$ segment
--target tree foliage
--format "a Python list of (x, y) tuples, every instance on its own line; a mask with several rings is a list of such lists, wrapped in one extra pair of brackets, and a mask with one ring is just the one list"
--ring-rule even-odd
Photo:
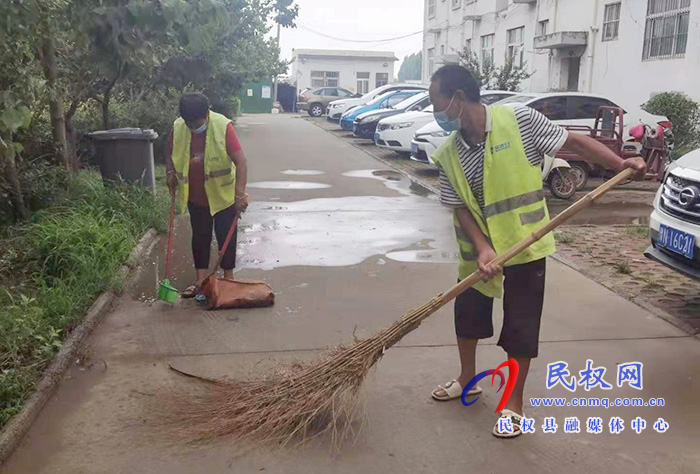
[[(18, 149), (38, 149), (36, 141), (50, 144), (50, 160), (76, 171), (81, 164), (79, 141), (82, 134), (93, 130), (81, 129), (79, 125), (97, 122), (77, 117), (81, 114), (99, 118), (100, 127), (109, 128), (115, 120), (115, 106), (121, 112), (141, 109), (138, 102), (154, 107), (154, 97), (169, 105), (173, 100), (172, 95), (185, 90), (198, 90), (209, 95), (216, 109), (226, 113), (232, 113), (236, 93), (247, 83), (284, 72), (286, 64), (280, 60), (277, 42), (266, 39), (266, 34), (277, 21), (283, 27), (294, 27), (298, 9), (293, 0), (4, 0), (0, 5), (0, 39), (6, 47), (1, 51), (0, 86), (0, 197), (22, 195), (21, 187), (29, 184), (16, 181), (17, 189), (10, 183), (12, 174), (21, 177), (24, 164)], [(28, 211), (23, 203), (13, 198), (12, 204), (18, 216), (25, 217)], [(138, 114), (129, 125), (138, 128)], [(119, 115), (119, 123), (129, 122), (129, 118)]]
[(417, 81), (422, 79), (422, 70), (423, 62), (422, 51), (405, 57), (398, 74), (398, 79), (401, 83), (410, 80)]
[(461, 60), (461, 64), (469, 70), (483, 88), (495, 90), (511, 91), (516, 92), (520, 90), (520, 84), (525, 80), (531, 77), (533, 74), (527, 71), (527, 64), (516, 65), (512, 57), (506, 57), (505, 61), (503, 66), (496, 67), (492, 61), (481, 62), (477, 54), (466, 48), (459, 54)]
[(641, 107), (649, 113), (666, 116), (673, 124), (674, 137), (679, 153), (700, 146), (700, 105), (685, 94), (674, 92), (667, 92), (656, 95)]

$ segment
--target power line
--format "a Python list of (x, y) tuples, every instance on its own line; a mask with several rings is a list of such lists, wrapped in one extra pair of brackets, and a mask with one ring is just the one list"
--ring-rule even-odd
[(397, 37), (381, 39), (373, 40), (358, 40), (342, 38), (335, 37), (315, 30), (297, 22), (297, 24), (300, 28), (310, 32), (328, 39), (345, 42), (358, 43), (386, 43), (414, 36), (423, 33), (423, 30), (418, 31), (413, 33)]

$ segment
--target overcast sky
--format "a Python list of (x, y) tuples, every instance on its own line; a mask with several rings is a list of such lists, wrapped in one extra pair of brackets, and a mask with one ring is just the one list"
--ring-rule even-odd
[(298, 27), (294, 29), (282, 29), (281, 36), (282, 57), (287, 60), (291, 59), (293, 48), (393, 51), (399, 59), (395, 69), (397, 75), (404, 56), (420, 51), (422, 47), (422, 33), (404, 39), (383, 43), (357, 43), (330, 39), (311, 32), (304, 28), (308, 28), (332, 37), (351, 40), (379, 40), (398, 37), (421, 31), (423, 27), (423, 0), (295, 0), (300, 8), (297, 23)]

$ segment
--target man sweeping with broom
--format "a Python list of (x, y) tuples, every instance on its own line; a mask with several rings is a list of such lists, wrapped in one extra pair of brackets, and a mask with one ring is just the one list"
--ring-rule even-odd
[[(175, 122), (166, 147), (165, 158), (167, 173), (167, 184), (173, 194), (178, 193), (182, 211), (189, 209), (192, 232), (192, 250), (198, 281), (182, 293), (182, 297), (204, 299), (200, 286), (208, 276), (212, 231), (215, 230), (220, 251), (237, 216), (248, 208), (248, 197), (245, 192), (247, 177), (247, 162), (230, 119), (211, 110), (208, 98), (202, 94), (186, 94), (181, 97), (179, 106), (180, 116)], [(221, 264), (226, 278), (232, 281), (236, 258), (236, 234), (225, 252)]]
[[(459, 269), (460, 281), (479, 269), (483, 280), (457, 297), (454, 310), (461, 369), (459, 377), (431, 392), (434, 399), (443, 401), (461, 398), (463, 389), (476, 374), (475, 356), (478, 340), (493, 336), (492, 311), (493, 299), (503, 296), (504, 322), (498, 343), (520, 366), (513, 393), (499, 417), (510, 421), (513, 430), (503, 431), (498, 421), (491, 432), (498, 437), (520, 436), (523, 413), (524, 388), (531, 360), (538, 355), (539, 330), (544, 298), (546, 257), (556, 252), (554, 239), (551, 232), (508, 262), (504, 268), (488, 263), (550, 221), (542, 186), (542, 166), (545, 155), (553, 155), (565, 145), (588, 160), (613, 170), (634, 169), (636, 179), (643, 179), (647, 168), (642, 158), (622, 159), (596, 140), (582, 134), (570, 133), (527, 106), (485, 106), (480, 103), (480, 88), (474, 77), (463, 66), (447, 65), (438, 70), (431, 79), (430, 94), (436, 120), (445, 131), (454, 132), (432, 157), (440, 169), (441, 202), (454, 210), (454, 222), (460, 250)], [(468, 395), (481, 394), (481, 388), (475, 387)]]

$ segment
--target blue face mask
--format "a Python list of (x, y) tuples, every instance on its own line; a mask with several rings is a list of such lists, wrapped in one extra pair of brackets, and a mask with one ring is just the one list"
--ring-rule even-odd
[(453, 120), (449, 118), (448, 111), (452, 105), (454, 100), (454, 94), (449, 105), (444, 111), (440, 112), (435, 112), (434, 116), (439, 126), (444, 130), (448, 132), (458, 131), (461, 127), (461, 121), (460, 116), (462, 111), (461, 108), (457, 117)]
[(206, 132), (208, 128), (208, 124), (206, 121), (203, 125), (198, 128), (193, 130), (191, 128), (191, 132), (194, 134), (200, 134)]

